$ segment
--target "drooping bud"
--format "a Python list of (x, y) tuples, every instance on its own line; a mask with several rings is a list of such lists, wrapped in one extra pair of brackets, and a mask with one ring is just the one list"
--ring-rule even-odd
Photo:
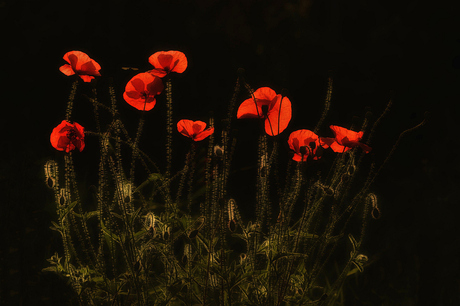
[(64, 205), (69, 202), (70, 202), (70, 192), (69, 190), (65, 188), (61, 188), (59, 194), (59, 205), (63, 206)]
[(377, 219), (379, 219), (381, 215), (380, 212), (380, 211), (377, 205), (377, 198), (375, 194), (371, 193), (369, 193), (367, 197), (367, 200), (370, 201), (372, 208), (371, 214), (372, 218)]
[(54, 188), (56, 185), (58, 178), (58, 166), (56, 161), (52, 160), (48, 160), (45, 164), (45, 167), (44, 165), (46, 183), (49, 188)]

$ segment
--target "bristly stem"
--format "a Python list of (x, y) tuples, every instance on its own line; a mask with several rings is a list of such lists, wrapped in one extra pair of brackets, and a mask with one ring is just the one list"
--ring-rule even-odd
[(325, 101), (325, 107), (321, 117), (313, 132), (316, 133), (318, 133), (318, 131), (322, 124), (326, 116), (328, 111), (329, 111), (331, 98), (332, 94), (333, 84), (333, 79), (331, 75), (328, 78), (328, 83), (326, 96)]
[(65, 118), (66, 121), (70, 121), (73, 107), (73, 103), (75, 98), (77, 88), (79, 81), (77, 78), (72, 84), (71, 90), (68, 101), (67, 106)]
[(165, 174), (166, 184), (166, 191), (169, 195), (170, 189), (170, 182), (169, 182), (171, 174), (172, 150), (172, 131), (173, 127), (172, 116), (172, 87), (170, 79), (168, 75), (166, 78), (166, 88), (167, 110), (167, 128), (166, 151), (166, 170)]

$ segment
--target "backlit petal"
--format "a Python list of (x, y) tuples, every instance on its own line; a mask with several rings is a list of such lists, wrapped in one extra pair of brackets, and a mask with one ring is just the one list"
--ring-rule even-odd
[[(160, 51), (153, 54), (149, 57), (149, 63), (153, 65), (156, 69), (160, 69), (166, 72), (175, 72), (180, 73), (184, 72), (187, 67), (187, 61), (186, 57), (183, 52), (177, 51)], [(151, 73), (156, 75), (156, 72)]]
[(272, 89), (268, 87), (261, 87), (254, 92), (254, 96), (256, 99), (257, 103), (261, 103), (268, 104), (276, 102), (276, 101), (273, 100), (278, 97), (277, 96), (276, 92)]
[(69, 64), (66, 64), (62, 66), (59, 69), (61, 72), (68, 76), (73, 75), (75, 74), (74, 70), (72, 68)]
[(259, 118), (259, 113), (261, 117), (262, 115), (262, 110), (260, 107), (256, 107), (256, 105), (253, 99), (252, 98), (245, 100), (239, 107), (237, 113), (237, 118), (239, 119), (252, 118)]
[(320, 145), (325, 149), (329, 148), (335, 141), (336, 143), (335, 138), (323, 137), (322, 137), (320, 139)]
[(291, 103), (289, 99), (285, 96), (281, 102), (281, 95), (278, 95), (277, 100), (273, 105), (273, 107), (269, 110), (267, 119), (265, 121), (265, 130), (268, 135), (272, 136), (277, 135), (286, 129), (291, 119), (292, 115)]
[(193, 120), (183, 119), (177, 123), (177, 128), (180, 133), (185, 136), (188, 137), (192, 138), (193, 136)]
[[(63, 58), (68, 62), (70, 67), (74, 73), (68, 74), (70, 72), (65, 65), (60, 68), (61, 72), (67, 75), (71, 75), (75, 73), (79, 75), (85, 82), (90, 82), (96, 76), (100, 76), (99, 69), (100, 71), (101, 67), (97, 62), (92, 59), (86, 54), (80, 51), (70, 51), (65, 54)], [(93, 77), (87, 77), (91, 75)]]
[(194, 141), (200, 141), (204, 139), (210, 135), (214, 132), (214, 127), (211, 127), (201, 132), (197, 135), (194, 137)]
[(85, 82), (91, 82), (92, 78), (93, 79), (95, 78), (92, 76), (87, 75), (79, 74), (80, 78)]

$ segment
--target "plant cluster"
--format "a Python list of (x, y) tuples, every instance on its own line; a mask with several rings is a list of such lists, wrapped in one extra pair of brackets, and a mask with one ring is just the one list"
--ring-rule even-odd
[[(245, 81), (244, 71), (240, 69), (226, 117), (219, 128), (212, 117), (205, 122), (186, 119), (173, 121), (172, 77), (187, 69), (187, 57), (180, 51), (159, 51), (150, 56), (149, 60), (154, 69), (136, 74), (126, 85), (122, 98), (140, 113), (137, 132), (132, 137), (119, 117), (115, 88), (109, 86), (110, 103), (99, 103), (96, 87), (92, 88), (93, 96), (87, 99), (92, 103), (97, 125), (97, 131), (88, 131), (71, 117), (78, 86), (100, 76), (100, 65), (83, 52), (73, 50), (63, 56), (68, 63), (59, 69), (66, 75), (75, 75), (65, 117), (53, 130), (50, 137), (51, 146), (62, 153), (64, 164), (63, 170), (57, 161), (49, 160), (45, 166), (46, 183), (54, 192), (58, 220), (50, 227), (62, 237), (63, 255), (57, 253), (48, 260), (51, 265), (44, 271), (52, 271), (64, 277), (71, 286), (80, 305), (328, 305), (342, 302), (341, 288), (347, 276), (363, 270), (369, 258), (360, 252), (368, 220), (380, 216), (376, 195), (368, 190), (387, 158), (376, 171), (373, 164), (364, 180), (356, 187), (358, 172), (367, 153), (371, 151), (369, 144), (378, 121), (389, 109), (391, 101), (379, 119), (372, 126), (367, 116), (358, 132), (335, 125), (329, 125), (334, 137), (317, 136), (328, 111), (332, 92), (332, 78), (329, 78), (324, 112), (314, 130), (300, 129), (284, 136), (291, 119), (292, 105), (284, 90), (279, 94), (267, 86), (255, 90)], [(235, 119), (253, 118), (260, 121), (260, 130), (247, 132), (258, 136), (256, 195), (254, 202), (255, 219), (247, 221), (227, 189), (232, 171), (232, 162), (237, 140), (231, 127)], [(166, 105), (166, 163), (161, 167), (139, 145), (146, 113), (151, 111), (163, 95)], [(93, 200), (81, 196), (74, 163), (74, 152), (95, 149), (84, 145), (86, 136), (97, 136), (100, 149), (98, 184), (92, 191)], [(174, 173), (172, 166), (173, 134), (178, 132), (190, 140), (190, 147), (181, 169)], [(325, 174), (309, 171), (327, 150), (336, 155)], [(283, 162), (279, 157), (287, 141), (292, 157), (282, 171), (278, 165)], [(333, 273), (329, 267), (336, 252), (344, 259)], [(106, 112), (110, 122), (105, 128), (99, 124), (100, 111)], [(351, 234), (349, 223), (357, 223), (359, 230)], [(246, 99), (236, 108), (240, 94), (246, 94)]]

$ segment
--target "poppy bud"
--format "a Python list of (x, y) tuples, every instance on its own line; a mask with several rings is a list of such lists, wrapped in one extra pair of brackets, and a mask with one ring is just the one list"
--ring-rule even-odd
[(341, 181), (346, 182), (348, 181), (351, 176), (348, 172), (347, 172), (343, 174), (341, 178)]

